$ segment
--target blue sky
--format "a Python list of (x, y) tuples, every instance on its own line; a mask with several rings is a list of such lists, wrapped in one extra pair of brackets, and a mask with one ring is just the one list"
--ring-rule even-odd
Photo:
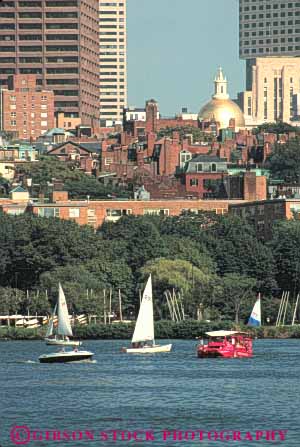
[(213, 91), (213, 80), (218, 67), (222, 66), (229, 81), (229, 92), (232, 98), (236, 96), (237, 92), (244, 90), (245, 62), (239, 60), (238, 51), (238, 0), (127, 0), (128, 60), (128, 105), (142, 107), (146, 99), (155, 98), (159, 103), (162, 115), (172, 115), (181, 111), (181, 107), (187, 106), (191, 112), (198, 112), (201, 106), (210, 98)]

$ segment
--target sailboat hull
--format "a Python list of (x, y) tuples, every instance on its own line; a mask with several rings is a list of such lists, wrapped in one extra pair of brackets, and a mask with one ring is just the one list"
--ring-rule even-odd
[(67, 340), (51, 338), (45, 338), (46, 344), (47, 345), (66, 346), (81, 346), (82, 342), (74, 340)]
[(93, 353), (88, 351), (71, 351), (67, 352), (59, 352), (51, 354), (46, 354), (39, 357), (40, 364), (41, 363), (63, 363), (80, 361), (87, 360), (91, 360), (93, 355)]
[(126, 353), (139, 354), (144, 354), (163, 353), (170, 352), (172, 348), (172, 344), (167, 344), (169, 345), (155, 345), (150, 347), (146, 346), (142, 348), (122, 348), (122, 352)]

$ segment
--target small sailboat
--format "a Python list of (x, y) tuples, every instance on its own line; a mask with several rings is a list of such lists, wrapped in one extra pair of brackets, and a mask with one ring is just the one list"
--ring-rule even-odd
[[(57, 308), (57, 304), (56, 304), (53, 312), (50, 319), (45, 339), (47, 345), (70, 346), (80, 346), (82, 342), (74, 340), (69, 340), (69, 336), (73, 336), (71, 327), (67, 331), (65, 327), (63, 329), (64, 335), (61, 334), (61, 328), (59, 323), (61, 321), (58, 317), (58, 323), (57, 332), (54, 326), (54, 322), (56, 315)], [(65, 297), (64, 292), (60, 284), (59, 285), (59, 300), (65, 301)], [(68, 332), (68, 334), (65, 333)], [(69, 314), (68, 317), (69, 319)]]
[[(39, 357), (39, 361), (42, 363), (56, 363), (80, 361), (84, 360), (88, 360), (92, 358), (93, 354), (92, 352), (75, 349), (70, 351), (65, 351), (64, 348), (60, 351), (55, 353), (45, 354)], [(58, 323), (57, 332), (58, 336), (67, 337), (72, 336), (72, 329), (70, 324), (70, 320), (66, 300), (61, 286), (59, 283), (59, 294), (57, 306)], [(49, 331), (51, 328), (51, 321), (49, 325)]]
[(261, 326), (261, 300), (260, 293), (254, 305), (252, 312), (248, 321), (248, 326)]
[(135, 327), (134, 333), (132, 339), (132, 346), (129, 348), (122, 348), (122, 352), (129, 353), (137, 353), (141, 354), (152, 353), (157, 353), (170, 352), (172, 348), (172, 344), (164, 345), (156, 345), (155, 342), (154, 329), (153, 306), (152, 281), (150, 274), (143, 295), (138, 316)]

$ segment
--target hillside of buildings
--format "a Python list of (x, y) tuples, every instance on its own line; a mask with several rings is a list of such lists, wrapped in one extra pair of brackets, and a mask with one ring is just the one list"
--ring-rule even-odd
[[(44, 315), (50, 311), (57, 297), (58, 280), (63, 284), (71, 313), (97, 315), (103, 320), (104, 293), (112, 295), (112, 310), (118, 318), (120, 294), (122, 300), (123, 318), (134, 319), (139, 305), (139, 295), (150, 272), (153, 276), (155, 312), (156, 319), (171, 319), (165, 293), (176, 293), (182, 301), (187, 318), (218, 321), (246, 322), (258, 292), (262, 293), (264, 317), (271, 324), (275, 322), (282, 290), (291, 290), (291, 305), (299, 287), (300, 254), (298, 249), (300, 242), (300, 221), (281, 221), (274, 226), (271, 239), (266, 243), (257, 239), (254, 227), (243, 219), (235, 216), (218, 216), (213, 213), (202, 213), (197, 215), (189, 214), (176, 217), (150, 216), (139, 217), (125, 216), (115, 223), (106, 222), (95, 232), (90, 226), (80, 226), (74, 222), (52, 218), (47, 219), (27, 214), (16, 216), (1, 214), (0, 219), (0, 314), (35, 314)], [(287, 321), (291, 318), (292, 309), (288, 308)]]
[(11, 139), (9, 133), (3, 134), (0, 152), (0, 253), (0, 314), (49, 314), (57, 296), (58, 280), (63, 284), (72, 313), (96, 316), (104, 321), (104, 301), (111, 298), (113, 316), (120, 318), (119, 298), (122, 302), (123, 318), (135, 319), (139, 305), (140, 293), (150, 272), (153, 276), (155, 299), (155, 317), (159, 320), (171, 318), (166, 296), (175, 294), (182, 303), (188, 319), (243, 323), (248, 316), (258, 292), (262, 294), (264, 322), (275, 324), (282, 291), (290, 291), (290, 300), (285, 319), (290, 322), (293, 304), (299, 290), (300, 256), (296, 249), (300, 235), (299, 213), (300, 209), (300, 141), (298, 128), (281, 122), (266, 124), (250, 130), (236, 128), (235, 120), (231, 119), (228, 128), (223, 128), (213, 119), (204, 121), (180, 116), (169, 119), (159, 118), (157, 102), (147, 101), (143, 119), (124, 118), (123, 128), (102, 129), (96, 136), (92, 128), (79, 126), (72, 132), (57, 128), (45, 132), (40, 139), (31, 142)]

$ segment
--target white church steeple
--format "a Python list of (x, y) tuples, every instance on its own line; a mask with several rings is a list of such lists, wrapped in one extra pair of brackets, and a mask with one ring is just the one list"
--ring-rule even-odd
[(222, 68), (220, 67), (214, 81), (215, 85), (215, 93), (213, 96), (214, 99), (229, 99), (229, 96), (227, 92), (227, 80), (225, 76), (223, 74)]

